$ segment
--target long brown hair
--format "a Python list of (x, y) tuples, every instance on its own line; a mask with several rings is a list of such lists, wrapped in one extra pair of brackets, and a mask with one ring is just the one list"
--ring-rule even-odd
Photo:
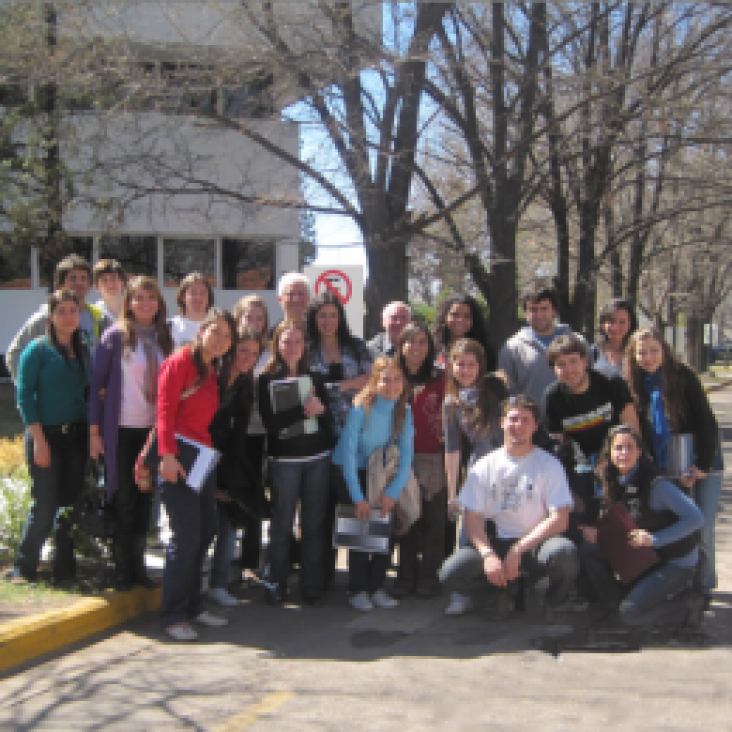
[(142, 275), (133, 277), (128, 284), (123, 299), (119, 327), (122, 334), (124, 351), (128, 353), (135, 350), (137, 346), (137, 338), (134, 326), (136, 322), (130, 306), (131, 299), (138, 291), (143, 290), (155, 294), (158, 302), (158, 309), (153, 322), (155, 328), (158, 348), (166, 358), (172, 352), (174, 345), (167, 319), (167, 308), (156, 280), (151, 277)]
[[(69, 360), (67, 350), (59, 343), (55, 328), (51, 316), (59, 304), (64, 301), (70, 301), (76, 303), (80, 316), (82, 311), (81, 302), (79, 297), (76, 292), (68, 289), (58, 289), (51, 294), (48, 303), (48, 311), (49, 315), (46, 326), (46, 330), (47, 336), (54, 348), (60, 352), (66, 362)], [(84, 347), (82, 343), (80, 327), (78, 325), (71, 337), (71, 349), (75, 359), (77, 360), (83, 370), (86, 370), (87, 364), (87, 360)]]
[(238, 326), (240, 325), (243, 315), (254, 307), (258, 307), (263, 311), (264, 323), (262, 332), (258, 337), (263, 348), (267, 339), (270, 327), (268, 309), (265, 300), (258, 295), (250, 294), (240, 299), (236, 304), (233, 311), (233, 315), (236, 321)]
[[(191, 350), (194, 364), (197, 372), (196, 386), (200, 385), (209, 376), (210, 372), (209, 365), (206, 364), (203, 358), (203, 349), (201, 335), (207, 328), (218, 320), (224, 320), (230, 328), (231, 336), (231, 345), (229, 351), (221, 359), (225, 359), (229, 352), (235, 349), (237, 342), (237, 331), (236, 324), (231, 314), (227, 311), (221, 308), (211, 307), (207, 312), (206, 316), (199, 326), (195, 339), (187, 347)], [(220, 371), (220, 363), (212, 363), (210, 367), (214, 372)]]
[(684, 367), (672, 350), (660, 329), (653, 327), (647, 327), (636, 331), (631, 337), (628, 343), (624, 364), (624, 375), (633, 396), (639, 414), (646, 416), (649, 399), (646, 392), (644, 381), (646, 373), (638, 364), (635, 355), (638, 343), (642, 341), (653, 340), (660, 344), (663, 354), (661, 366), (662, 386), (662, 399), (667, 418), (672, 431), (678, 430), (683, 402), (683, 383), (681, 374)]
[(406, 376), (401, 367), (398, 357), (381, 356), (374, 361), (368, 383), (356, 397), (353, 402), (354, 406), (361, 406), (365, 414), (364, 424), (368, 423), (371, 409), (376, 401), (378, 394), (378, 384), (382, 373), (390, 369), (396, 370), (403, 378), (403, 389), (394, 409), (392, 437), (396, 438), (400, 434), (406, 419), (406, 408), (410, 400), (411, 390)]
[(505, 376), (502, 372), (487, 373), (486, 358), (485, 351), (481, 344), (471, 338), (461, 338), (456, 341), (450, 349), (446, 363), (446, 384), (445, 395), (459, 401), (460, 386), (455, 378), (452, 369), (452, 360), (460, 355), (473, 355), (478, 363), (478, 374), (474, 385), (478, 393), (478, 402), (472, 417), (476, 425), (481, 432), (493, 431), (495, 418), (501, 403), (508, 395), (508, 389)]
[[(234, 363), (236, 359), (238, 347), (243, 341), (252, 341), (258, 345), (260, 357), (262, 350), (262, 343), (260, 337), (250, 328), (243, 326), (239, 328), (236, 346), (230, 350), (222, 360), (219, 376), (220, 383), (226, 390), (230, 386), (231, 376)], [(253, 381), (253, 367), (248, 374), (244, 374), (250, 384), (253, 392), (254, 379)]]
[(634, 440), (641, 451), (640, 461), (646, 460), (642, 453), (643, 449), (643, 443), (640, 434), (630, 426), (622, 424), (611, 429), (606, 437), (596, 465), (595, 473), (600, 482), (602, 492), (601, 503), (607, 508), (618, 499), (620, 492), (620, 474), (617, 468), (611, 461), (611, 452), (614, 439), (620, 434), (629, 434)]
[(288, 366), (282, 357), (279, 352), (279, 344), (282, 337), (285, 332), (291, 330), (296, 330), (301, 333), (303, 341), (303, 353), (297, 365), (297, 371), (298, 375), (304, 375), (308, 373), (309, 368), (309, 359), (307, 345), (305, 324), (292, 321), (282, 321), (276, 328), (272, 339), (271, 354), (270, 359), (263, 371), (263, 373), (276, 377), (288, 375)]

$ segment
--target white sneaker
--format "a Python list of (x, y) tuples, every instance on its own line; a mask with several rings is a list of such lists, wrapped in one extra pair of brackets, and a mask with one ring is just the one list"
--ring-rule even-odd
[(171, 626), (165, 629), (166, 634), (172, 639), (178, 641), (193, 641), (198, 639), (198, 634), (188, 623)]
[(366, 592), (360, 592), (360, 593), (353, 595), (349, 598), (350, 605), (356, 610), (363, 612), (374, 610), (374, 605)]
[(208, 596), (218, 604), (223, 607), (230, 607), (239, 605), (239, 600), (231, 595), (224, 586), (208, 589)]
[(453, 592), (451, 596), (450, 602), (444, 612), (447, 615), (460, 615), (468, 612), (473, 609), (473, 604), (471, 598), (468, 596)]
[(393, 598), (382, 589), (378, 589), (371, 597), (371, 601), (374, 607), (385, 609), (393, 609), (399, 606), (399, 601)]
[(211, 613), (207, 611), (203, 611), (193, 620), (201, 625), (211, 627), (220, 627), (228, 625), (228, 619)]

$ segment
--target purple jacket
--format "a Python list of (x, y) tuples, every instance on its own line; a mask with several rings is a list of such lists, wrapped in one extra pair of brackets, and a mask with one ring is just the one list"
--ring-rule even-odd
[[(104, 443), (106, 472), (107, 496), (111, 497), (117, 489), (117, 451), (118, 433), (121, 410), (122, 386), (122, 360), (123, 348), (122, 333), (118, 326), (113, 326), (106, 331), (96, 348), (91, 379), (89, 405), (89, 425), (100, 425), (100, 432)], [(106, 390), (104, 401), (98, 397), (101, 389)], [(135, 466), (129, 465), (129, 471), (133, 470)]]

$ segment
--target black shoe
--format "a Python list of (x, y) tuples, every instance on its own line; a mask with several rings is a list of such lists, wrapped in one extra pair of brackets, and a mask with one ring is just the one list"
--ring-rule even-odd
[(160, 587), (160, 582), (156, 581), (145, 574), (138, 574), (133, 577), (133, 583), (135, 586), (139, 586), (149, 590), (154, 589)]
[(119, 592), (124, 592), (131, 591), (133, 587), (132, 581), (127, 577), (116, 576), (115, 578), (114, 589)]
[(315, 596), (307, 596), (302, 598), (302, 604), (306, 605), (310, 607), (322, 607), (324, 604), (324, 600), (322, 596), (319, 595)]
[(280, 606), (284, 604), (284, 599), (282, 595), (278, 592), (267, 589), (265, 592), (265, 600), (269, 606)]
[(38, 575), (37, 571), (27, 572), (22, 571), (18, 566), (14, 566), (6, 576), (7, 581), (20, 582), (24, 581), (30, 583), (37, 583)]

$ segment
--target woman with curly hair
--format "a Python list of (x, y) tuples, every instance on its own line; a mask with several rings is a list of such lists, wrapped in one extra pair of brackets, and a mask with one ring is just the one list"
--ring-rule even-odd
[(437, 365), (441, 368), (445, 367), (448, 354), (453, 344), (461, 338), (468, 338), (477, 342), (483, 347), (485, 354), (486, 367), (488, 371), (493, 371), (496, 366), (496, 356), (488, 342), (488, 333), (482, 311), (478, 303), (473, 297), (463, 294), (452, 294), (440, 304), (436, 317), (433, 331), (437, 350)]
[(634, 306), (629, 300), (615, 298), (604, 305), (600, 310), (598, 319), (599, 329), (597, 336), (597, 341), (591, 348), (590, 356), (591, 368), (608, 376), (622, 376), (623, 362), (628, 341), (637, 328), (638, 324)]
[(633, 333), (628, 345), (625, 367), (625, 376), (635, 400), (645, 444), (662, 472), (669, 468), (669, 449), (672, 435), (693, 434), (694, 463), (680, 481), (693, 495), (704, 516), (704, 525), (701, 542), (701, 584), (707, 603), (711, 602), (711, 594), (716, 585), (715, 548), (715, 523), (721, 492), (723, 467), (719, 429), (717, 421), (700, 380), (690, 367), (678, 360), (660, 330), (656, 328), (645, 328)]

